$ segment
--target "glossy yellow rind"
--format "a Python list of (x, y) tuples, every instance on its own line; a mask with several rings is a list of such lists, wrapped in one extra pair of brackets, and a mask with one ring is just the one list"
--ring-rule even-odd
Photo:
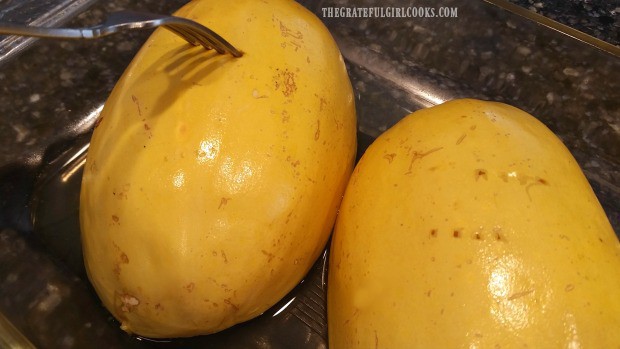
[(453, 101), (413, 113), (383, 134), (369, 147), (354, 171), (341, 206), (332, 242), (328, 287), (328, 316), (330, 348), (616, 348), (620, 347), (620, 244), (604, 212), (577, 163), (559, 139), (539, 121), (522, 111), (504, 104), (465, 99)]
[(86, 163), (81, 194), (80, 215), (85, 264), (90, 279), (104, 304), (128, 332), (150, 337), (176, 337), (212, 333), (257, 316), (278, 301), (301, 280), (325, 246), (355, 158), (356, 126), (353, 93), (342, 58), (330, 34), (315, 16), (291, 0), (208, 0), (191, 2), (176, 14), (200, 21), (245, 53), (240, 59), (191, 46), (169, 31), (158, 29), (146, 43), (121, 78), (102, 111), (100, 124), (95, 129)]

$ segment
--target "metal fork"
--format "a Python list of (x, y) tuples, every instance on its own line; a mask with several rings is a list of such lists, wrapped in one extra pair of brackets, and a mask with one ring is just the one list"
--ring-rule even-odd
[(194, 46), (201, 45), (207, 50), (213, 49), (222, 54), (228, 53), (235, 57), (240, 57), (242, 53), (219, 35), (213, 31), (197, 22), (181, 17), (131, 11), (112, 12), (102, 24), (86, 28), (58, 28), (36, 27), (6, 22), (0, 22), (0, 34), (65, 39), (92, 39), (102, 37), (128, 29), (147, 29), (161, 26), (175, 33)]

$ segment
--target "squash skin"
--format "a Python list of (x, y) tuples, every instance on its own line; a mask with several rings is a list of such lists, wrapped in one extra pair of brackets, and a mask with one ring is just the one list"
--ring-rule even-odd
[(240, 59), (208, 52), (200, 47), (192, 47), (173, 34), (160, 28), (149, 38), (116, 85), (103, 110), (91, 142), (84, 173), (80, 202), (80, 219), (85, 264), (88, 276), (102, 301), (127, 332), (154, 338), (185, 337), (216, 332), (257, 316), (276, 303), (302, 279), (325, 246), (335, 220), (337, 209), (354, 163), (356, 147), (356, 123), (353, 93), (341, 55), (330, 34), (315, 16), (295, 2), (283, 0), (255, 1), (194, 0), (175, 14), (202, 22), (245, 53)]
[(577, 163), (559, 139), (539, 121), (525, 112), (505, 104), (465, 99), (452, 101), (413, 113), (381, 135), (366, 151), (353, 173), (340, 208), (332, 242), (328, 283), (329, 348), (620, 348), (620, 244), (601, 206)]

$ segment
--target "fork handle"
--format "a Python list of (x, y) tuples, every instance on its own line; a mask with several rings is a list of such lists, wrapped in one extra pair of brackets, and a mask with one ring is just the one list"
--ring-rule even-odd
[(0, 35), (14, 35), (34, 37), (51, 38), (83, 39), (91, 39), (96, 37), (93, 32), (93, 28), (87, 29), (61, 28), (51, 28), (28, 26), (4, 22), (0, 22)]

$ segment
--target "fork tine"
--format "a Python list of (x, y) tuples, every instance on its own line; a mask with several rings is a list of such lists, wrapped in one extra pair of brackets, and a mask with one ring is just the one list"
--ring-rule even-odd
[(212, 38), (197, 30), (192, 27), (188, 26), (174, 26), (178, 29), (183, 27), (183, 31), (194, 38), (197, 42), (199, 44), (208, 49), (215, 49), (218, 53), (222, 54), (226, 53), (225, 47), (218, 42)]
[(170, 25), (166, 25), (163, 27), (178, 35), (191, 44), (195, 46), (202, 45), (201, 41), (194, 35), (189, 33), (183, 29), (179, 26)]
[(130, 28), (150, 28), (158, 26), (162, 26), (183, 38), (192, 45), (202, 45), (206, 50), (214, 49), (220, 54), (229, 53), (235, 57), (239, 57), (243, 54), (216, 33), (199, 23), (192, 20), (181, 17), (161, 15), (149, 13), (130, 11), (121, 11), (109, 15), (105, 24), (110, 27), (119, 28), (125, 27)]
[(218, 34), (199, 23), (180, 17), (170, 17), (174, 19), (164, 25), (169, 25), (173, 24), (176, 26), (183, 26), (185, 30), (189, 30), (202, 42), (210, 43), (214, 49), (220, 53), (229, 53), (235, 57), (239, 57), (243, 54)]
[(241, 52), (239, 51), (226, 41), (217, 34), (211, 31), (206, 32), (200, 31), (194, 31), (202, 37), (209, 42), (215, 43), (215, 49), (220, 53), (229, 52), (235, 57), (241, 57)]

